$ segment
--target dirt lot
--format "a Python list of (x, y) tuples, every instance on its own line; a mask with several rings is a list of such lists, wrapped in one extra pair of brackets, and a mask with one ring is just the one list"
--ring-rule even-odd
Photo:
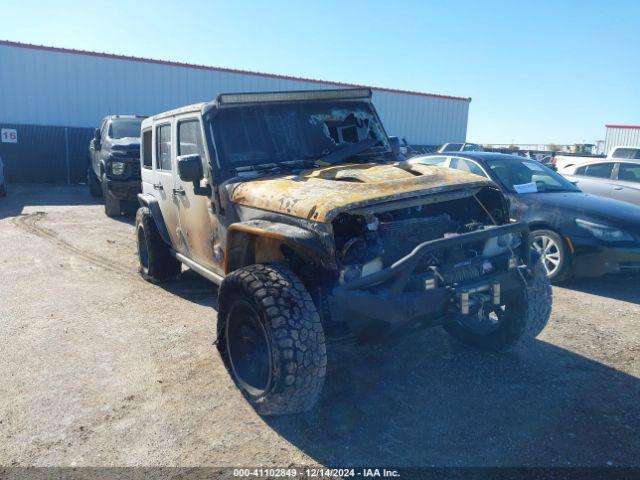
[(452, 341), (443, 330), (434, 329), (383, 346), (331, 345), (327, 387), (318, 407), (308, 415), (262, 420), (234, 389), (215, 348), (216, 292), (212, 285), (187, 271), (182, 281), (156, 287), (138, 278), (132, 219), (109, 220), (83, 187), (12, 186), (8, 197), (0, 202), (0, 465), (100, 466), (104, 465), (239, 466), (286, 466), (292, 464), (425, 466), (606, 465), (640, 465), (640, 282), (630, 277), (580, 281), (554, 290), (555, 302), (551, 323), (535, 343), (499, 357), (470, 350)]

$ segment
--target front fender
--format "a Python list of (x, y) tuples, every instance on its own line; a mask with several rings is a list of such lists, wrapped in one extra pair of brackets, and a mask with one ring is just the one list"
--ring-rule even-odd
[(172, 247), (171, 241), (168, 232), (160, 207), (157, 200), (153, 195), (146, 193), (141, 193), (137, 195), (140, 205), (148, 207), (150, 211), (160, 235), (164, 242), (171, 247)]
[(261, 238), (270, 239), (285, 245), (304, 258), (313, 263), (329, 269), (335, 268), (335, 252), (319, 239), (321, 234), (310, 229), (288, 224), (263, 220), (249, 220), (249, 221), (233, 223), (229, 226), (226, 240), (225, 271), (230, 272), (239, 266), (236, 257), (242, 256), (242, 251), (245, 247), (241, 245), (242, 241), (254, 238)]

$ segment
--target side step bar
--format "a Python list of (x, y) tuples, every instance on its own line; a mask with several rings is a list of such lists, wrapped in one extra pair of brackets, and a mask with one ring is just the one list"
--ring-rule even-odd
[(221, 284), (223, 280), (222, 276), (204, 267), (190, 259), (179, 253), (174, 251), (172, 251), (173, 256), (188, 267), (204, 277), (217, 285)]

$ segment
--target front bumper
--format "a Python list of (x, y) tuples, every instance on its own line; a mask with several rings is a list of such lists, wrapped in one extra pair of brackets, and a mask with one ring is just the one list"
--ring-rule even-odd
[[(492, 292), (499, 291), (500, 303), (504, 304), (522, 293), (526, 281), (531, 278), (530, 264), (530, 240), (528, 226), (520, 222), (502, 226), (490, 227), (480, 231), (425, 242), (415, 247), (413, 251), (389, 267), (334, 289), (330, 297), (331, 309), (337, 320), (346, 322), (352, 330), (358, 331), (371, 325), (382, 324), (388, 327), (395, 328), (410, 324), (441, 324), (443, 319), (460, 313), (462, 299), (465, 294), (480, 292)], [(521, 244), (514, 252), (519, 259), (520, 264), (509, 269), (499, 270), (465, 282), (458, 282), (419, 291), (407, 291), (406, 288), (412, 279), (415, 270), (424, 256), (442, 249), (455, 247), (506, 234), (521, 234)]]
[(640, 247), (601, 247), (588, 250), (576, 251), (573, 261), (573, 273), (579, 277), (596, 277), (613, 273), (619, 273), (640, 274)]
[(134, 180), (122, 180), (110, 179), (106, 178), (106, 188), (108, 193), (118, 200), (123, 201), (137, 202), (137, 196), (141, 191), (141, 180), (138, 179)]

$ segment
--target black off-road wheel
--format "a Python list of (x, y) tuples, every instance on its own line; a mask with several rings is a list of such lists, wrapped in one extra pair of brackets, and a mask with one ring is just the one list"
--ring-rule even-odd
[(219, 296), (218, 331), (218, 347), (227, 368), (239, 389), (260, 415), (277, 415), (301, 413), (310, 410), (316, 403), (324, 384), (327, 361), (325, 338), (319, 315), (309, 293), (298, 277), (285, 266), (278, 264), (262, 265), (258, 264), (238, 269), (227, 276), (220, 287)]
[(181, 270), (181, 263), (171, 255), (169, 246), (164, 242), (159, 233), (157, 227), (148, 207), (140, 207), (136, 214), (136, 227), (137, 247), (139, 262), (139, 273), (144, 279), (153, 283), (158, 283), (177, 278), (180, 274)]
[(120, 216), (122, 212), (121, 206), (121, 202), (115, 198), (108, 192), (106, 179), (103, 177), (101, 184), (102, 194), (104, 200), (105, 214), (109, 217), (113, 217)]
[(501, 306), (487, 306), (479, 312), (457, 317), (454, 321), (445, 325), (445, 329), (454, 337), (463, 342), (489, 351), (505, 351), (517, 344), (530, 342), (538, 336), (547, 324), (551, 313), (552, 301), (552, 291), (549, 279), (542, 263), (538, 261), (533, 270), (533, 277), (517, 300)]
[(93, 197), (97, 198), (102, 196), (102, 191), (101, 184), (97, 176), (93, 172), (91, 168), (87, 172), (87, 182), (89, 187), (90, 195)]

